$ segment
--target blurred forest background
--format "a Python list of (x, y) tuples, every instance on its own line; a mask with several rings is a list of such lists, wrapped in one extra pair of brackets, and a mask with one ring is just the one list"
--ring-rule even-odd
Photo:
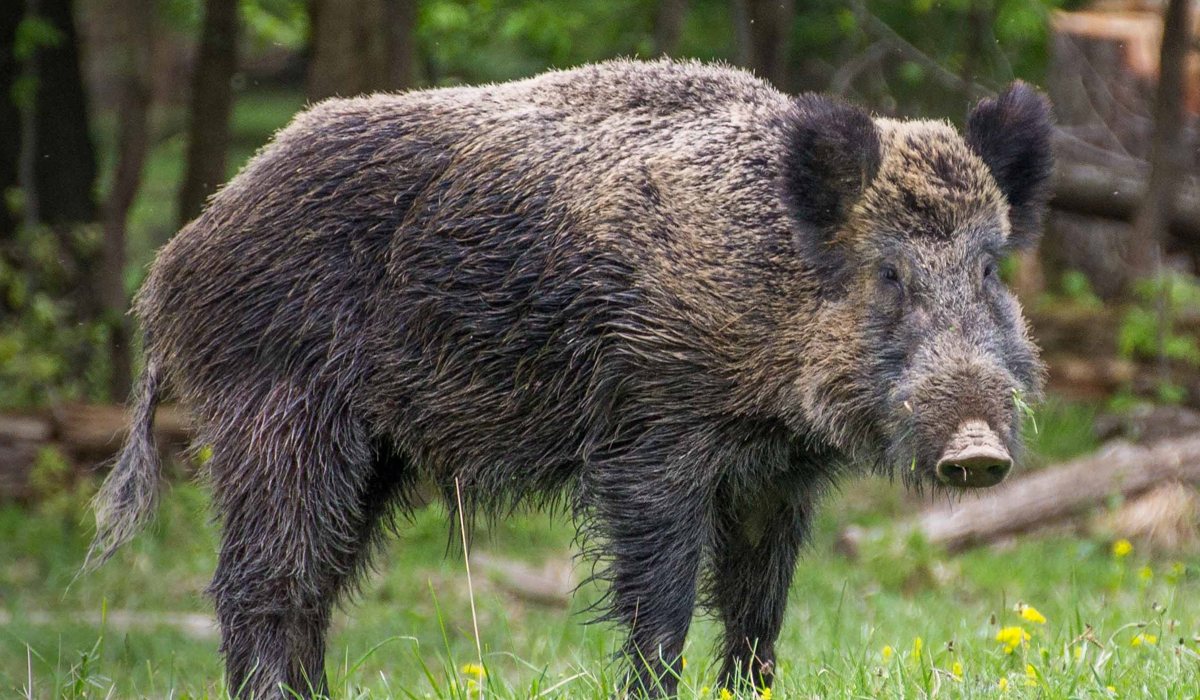
[[(307, 104), (334, 96), (501, 81), (617, 56), (693, 58), (745, 66), (787, 92), (827, 91), (866, 105), (881, 115), (948, 119), (960, 125), (971, 105), (1018, 77), (1048, 91), (1060, 122), (1054, 140), (1059, 161), (1046, 237), (1038, 250), (1006, 261), (1004, 273), (1026, 308), (1051, 370), (1051, 394), (1089, 433), (1087, 444), (1122, 436), (1146, 442), (1200, 431), (1200, 162), (1200, 43), (1195, 0), (386, 0), (10, 0), (0, 4), (0, 417), (0, 503), (31, 504), (50, 491), (93, 482), (95, 468), (117, 448), (126, 421), (121, 407), (137, 369), (137, 335), (127, 308), (155, 253), (253, 153)], [(163, 444), (186, 444), (186, 419), (166, 407), (158, 420)], [(1050, 451), (1073, 440), (1041, 439)]]
[[(1048, 90), (1061, 124), (1055, 141), (1060, 161), (1050, 228), (1039, 252), (1010, 262), (1006, 273), (1030, 313), (1051, 362), (1056, 388), (1072, 395), (1200, 406), (1200, 285), (1200, 170), (1195, 122), (1200, 111), (1200, 59), (1191, 2), (1144, 0), (522, 0), (7, 0), (0, 13), (0, 409), (23, 411), (123, 401), (134, 376), (136, 334), (125, 311), (155, 252), (279, 128), (307, 104), (332, 96), (505, 80), (617, 56), (691, 57), (746, 66), (787, 92), (828, 91), (866, 105), (882, 115), (945, 118), (960, 124), (969, 106), (1016, 77)], [(11, 435), (0, 446), (0, 471), (12, 489), (14, 465), (25, 460)]]
[[(983, 507), (947, 513), (868, 490), (851, 490), (817, 532), (817, 545), (847, 554), (827, 570), (800, 574), (802, 585), (827, 605), (797, 612), (837, 641), (838, 630), (871, 630), (863, 645), (915, 628), (951, 638), (1015, 591), (1051, 598), (1070, 583), (1071, 597), (1054, 599), (1061, 618), (1074, 614), (1078, 625), (1060, 630), (1064, 643), (1086, 638), (1082, 620), (1122, 631), (1163, 579), (1125, 577), (1126, 548), (1112, 560), (1095, 542), (1124, 536), (1190, 559), (1170, 565), (1171, 597), (1200, 633), (1200, 496), (1200, 65), (1200, 2), (1184, 0), (0, 0), (0, 541), (0, 631), (0, 651), (20, 648), (20, 664), (0, 657), (0, 675), (12, 688), (40, 648), (79, 653), (67, 681), (86, 680), (103, 599), (128, 609), (154, 608), (177, 637), (126, 637), (127, 673), (146, 669), (153, 687), (163, 653), (197, 624), (209, 635), (191, 660), (200, 678), (220, 676), (207, 617), (194, 622), (215, 551), (200, 492), (179, 485), (157, 530), (106, 572), (67, 590), (87, 541), (86, 501), (126, 429), (122, 403), (136, 374), (138, 337), (127, 307), (157, 249), (201, 210), (206, 199), (304, 106), (332, 96), (502, 81), (618, 56), (693, 58), (745, 66), (786, 92), (833, 92), (888, 116), (944, 118), (961, 125), (970, 106), (1019, 77), (1049, 92), (1059, 122), (1054, 141), (1059, 160), (1046, 236), (1038, 250), (1007, 261), (1003, 272), (1025, 307), (1050, 369), (1050, 401), (1031, 410), (1031, 470)], [(357, 638), (368, 646), (391, 633), (436, 639), (440, 612), (424, 598), (455, 577), (444, 562), (444, 524), (421, 516), (407, 531), (397, 573), (369, 585), (364, 605), (409, 601), (394, 628), (363, 612)], [(1004, 556), (982, 553), (949, 562), (923, 546), (887, 549), (874, 534), (879, 521), (909, 519), (932, 544), (953, 552), (1049, 525), (1084, 537), (1031, 544)], [(520, 650), (547, 659), (590, 638), (555, 616), (532, 616), (505, 629)], [(494, 533), (504, 556), (538, 559), (570, 552), (570, 532), (523, 519)], [(565, 606), (561, 568), (532, 574), (503, 560), (497, 565), (518, 599)], [(159, 410), (157, 430), (179, 484), (202, 458), (186, 457), (187, 419), (168, 406)], [(1140, 660), (1126, 667), (1149, 678), (1197, 678)], [(507, 598), (482, 612), (506, 621), (523, 609)], [(816, 655), (801, 628), (785, 644), (796, 655)], [(846, 585), (876, 603), (842, 612)], [(1008, 656), (976, 649), (978, 663), (1005, 670)], [(1087, 456), (1115, 437), (1135, 443)], [(461, 614), (465, 592), (446, 590), (454, 610)], [(944, 587), (953, 590), (961, 610), (945, 605)], [(1097, 671), (1090, 682), (1122, 684)]]

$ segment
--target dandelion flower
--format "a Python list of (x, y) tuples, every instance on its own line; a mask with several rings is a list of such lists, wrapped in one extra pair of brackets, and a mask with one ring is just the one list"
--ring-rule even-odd
[(482, 666), (473, 663), (469, 663), (461, 666), (461, 672), (467, 676), (473, 676), (478, 679), (481, 679), (486, 676), (486, 671)]
[(772, 696), (772, 690), (768, 687), (763, 687), (759, 693), (761, 700), (771, 700)]
[(1034, 607), (1026, 605), (1021, 605), (1019, 611), (1020, 617), (1025, 620), (1031, 622), (1044, 625), (1046, 622), (1046, 618)]
[(894, 652), (893, 648), (889, 645), (882, 648), (881, 654), (884, 661), (888, 661), (892, 656)]
[(923, 648), (923, 639), (920, 637), (916, 637), (913, 642), (912, 649), (913, 656), (919, 656)]
[(1133, 548), (1132, 544), (1126, 539), (1120, 539), (1113, 544), (1112, 552), (1116, 558), (1121, 559), (1132, 553)]
[(1032, 687), (1039, 685), (1038, 677), (1038, 672), (1032, 664), (1027, 664), (1025, 669), (1026, 673), (1026, 680), (1025, 685)]
[(1003, 677), (999, 679), (997, 686), (998, 686), (999, 690), (1003, 691), (1007, 691), (1008, 687), (1008, 679)]
[(997, 634), (995, 639), (1003, 644), (1005, 653), (1009, 654), (1013, 653), (1014, 649), (1030, 639), (1030, 635), (1020, 626), (1002, 628)]
[(1144, 581), (1148, 581), (1152, 579), (1154, 574), (1152, 568), (1148, 566), (1143, 566), (1138, 570), (1138, 574), (1140, 578)]
[(963, 674), (963, 668), (961, 662), (955, 661), (952, 666), (952, 674), (957, 677), (961, 678)]
[(720, 700), (732, 700), (733, 696), (731, 692), (730, 692), (728, 688), (722, 688), (719, 694)]
[(1141, 646), (1144, 644), (1151, 645), (1157, 643), (1157, 636), (1150, 634), (1138, 634), (1131, 642), (1131, 646)]
[(1084, 649), (1081, 645), (1074, 648), (1074, 656), (1075, 660), (1079, 660), (1083, 658)]
[(1106, 685), (1106, 690), (1111, 693), (1116, 693), (1116, 690), (1114, 686), (1108, 685), (1107, 687)]
[(699, 691), (700, 696), (706, 696), (708, 695), (710, 691), (710, 687), (706, 685), (707, 686), (702, 686)]

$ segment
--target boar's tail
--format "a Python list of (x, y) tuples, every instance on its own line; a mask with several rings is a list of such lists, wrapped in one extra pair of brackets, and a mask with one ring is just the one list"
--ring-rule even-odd
[(161, 469), (160, 458), (153, 434), (153, 422), (160, 386), (160, 371), (156, 361), (150, 360), (143, 372), (134, 396), (133, 420), (128, 437), (109, 475), (93, 501), (96, 520), (96, 532), (81, 573), (93, 571), (106, 561), (120, 546), (131, 540), (152, 517), (156, 507)]

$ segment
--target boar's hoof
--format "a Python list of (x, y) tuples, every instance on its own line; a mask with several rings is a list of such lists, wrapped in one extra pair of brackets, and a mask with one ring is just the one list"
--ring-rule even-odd
[(978, 488), (992, 486), (1002, 481), (1008, 473), (1012, 463), (1011, 457), (994, 431), (982, 420), (971, 420), (961, 423), (937, 463), (937, 474), (940, 480), (947, 485), (962, 488)]

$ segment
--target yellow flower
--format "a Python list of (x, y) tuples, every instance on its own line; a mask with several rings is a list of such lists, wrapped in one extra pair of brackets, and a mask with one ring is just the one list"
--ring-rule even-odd
[(733, 696), (731, 692), (730, 692), (728, 688), (722, 688), (719, 694), (720, 700), (732, 700)]
[(919, 656), (923, 648), (923, 641), (921, 637), (916, 637), (913, 642), (912, 648), (912, 652), (913, 656)]
[(1082, 646), (1077, 646), (1074, 650), (1074, 656), (1075, 660), (1079, 660), (1083, 657), (1084, 650)]
[(889, 645), (884, 647), (883, 648), (881, 654), (884, 661), (888, 661), (892, 656), (894, 652), (893, 648)]
[(707, 696), (710, 691), (710, 690), (709, 686), (702, 686), (700, 689), (699, 694), (703, 696)]
[(1141, 579), (1145, 581), (1150, 581), (1153, 577), (1153, 570), (1148, 566), (1143, 566), (1138, 570), (1138, 574)]
[(1038, 679), (1038, 673), (1032, 664), (1026, 664), (1026, 679), (1025, 686), (1036, 686), (1039, 684)]
[(998, 685), (999, 690), (1003, 691), (1007, 691), (1008, 687), (1008, 682), (1007, 678), (999, 678)]
[(961, 662), (955, 661), (952, 666), (952, 673), (955, 677), (961, 678), (963, 674), (963, 668)]
[(1020, 626), (1002, 628), (997, 634), (995, 639), (1003, 644), (1005, 653), (1009, 654), (1013, 653), (1014, 649), (1030, 639), (1030, 635)]
[(1155, 635), (1147, 634), (1138, 634), (1131, 642), (1131, 646), (1140, 646), (1144, 644), (1157, 644), (1157, 638)]
[(772, 691), (770, 687), (765, 687), (761, 689), (759, 694), (762, 700), (771, 700), (772, 696)]
[(1132, 544), (1127, 539), (1120, 539), (1114, 543), (1112, 549), (1114, 556), (1120, 559), (1125, 557), (1132, 552), (1133, 548)]
[(1108, 685), (1105, 689), (1111, 693), (1115, 693), (1116, 691), (1115, 687), (1114, 686)]
[(476, 678), (481, 679), (486, 676), (486, 671), (482, 666), (473, 663), (469, 663), (461, 666), (461, 672), (467, 676), (473, 676)]
[(681, 666), (684, 671), (687, 667), (687, 661), (686, 657), (681, 657)]
[(1038, 624), (1046, 624), (1046, 618), (1034, 607), (1026, 605), (1021, 605), (1019, 609), (1019, 614), (1024, 620)]

